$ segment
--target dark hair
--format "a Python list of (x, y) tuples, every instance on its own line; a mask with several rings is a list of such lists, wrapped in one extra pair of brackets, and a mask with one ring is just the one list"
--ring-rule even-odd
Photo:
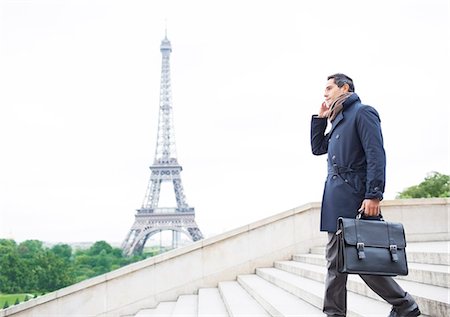
[(349, 92), (353, 92), (355, 91), (353, 81), (350, 77), (344, 74), (341, 73), (338, 73), (328, 76), (327, 80), (334, 79), (335, 84), (340, 88), (345, 84), (348, 84), (349, 86)]

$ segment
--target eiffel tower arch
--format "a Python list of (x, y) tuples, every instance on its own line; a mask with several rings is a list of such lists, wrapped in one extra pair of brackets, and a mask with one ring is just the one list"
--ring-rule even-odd
[[(178, 162), (176, 152), (173, 118), (172, 100), (170, 74), (170, 55), (172, 51), (171, 44), (166, 35), (161, 43), (160, 50), (162, 54), (162, 61), (160, 91), (159, 116), (157, 139), (154, 162), (150, 167), (151, 173), (150, 179), (141, 208), (137, 210), (133, 224), (122, 244), (124, 254), (129, 255), (142, 252), (146, 242), (153, 235), (166, 230), (172, 230), (172, 246), (177, 248), (181, 233), (187, 236), (193, 241), (201, 240), (203, 236), (195, 221), (195, 209), (189, 206), (186, 200), (181, 179), (182, 166)], [(173, 185), (176, 207), (159, 207), (161, 187), (162, 182), (168, 182)]]

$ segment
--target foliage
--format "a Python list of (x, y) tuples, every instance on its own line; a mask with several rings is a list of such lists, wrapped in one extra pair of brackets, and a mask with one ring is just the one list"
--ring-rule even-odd
[(447, 175), (436, 172), (432, 172), (419, 184), (407, 188), (403, 191), (398, 194), (396, 198), (421, 198), (444, 197), (450, 197), (450, 175)]
[(20, 258), (16, 249), (11, 251), (11, 253), (4, 254), (0, 259), (0, 273), (1, 271), (0, 280), (0, 291), (6, 293), (12, 293), (21, 292), (23, 286), (28, 287), (29, 283), (31, 282), (28, 277), (32, 278), (31, 274), (27, 274), (27, 269), (26, 265), (25, 260)]
[(72, 247), (66, 244), (57, 244), (51, 248), (51, 250), (54, 254), (63, 259), (66, 261), (70, 261), (72, 254)]
[[(154, 250), (150, 253), (128, 257), (123, 256), (121, 249), (113, 247), (104, 241), (95, 242), (91, 247), (85, 250), (72, 250), (72, 247), (66, 244), (59, 244), (49, 248), (45, 247), (41, 241), (35, 240), (28, 240), (18, 244), (14, 240), (0, 239), (0, 293), (8, 294), (17, 293), (33, 293), (18, 297), (20, 302), (39, 294), (53, 291), (80, 281), (102, 274), (161, 252), (161, 250)], [(17, 297), (4, 299), (0, 304), (14, 303)]]
[(76, 280), (70, 262), (65, 261), (65, 259), (57, 255), (50, 250), (47, 250), (41, 253), (36, 257), (34, 262), (37, 282), (36, 289), (42, 292), (49, 292), (66, 286), (71, 284)]

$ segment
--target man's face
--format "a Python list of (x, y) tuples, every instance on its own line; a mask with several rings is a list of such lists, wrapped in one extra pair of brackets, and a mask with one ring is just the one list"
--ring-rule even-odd
[(340, 88), (336, 85), (334, 80), (333, 78), (328, 80), (325, 89), (324, 95), (327, 106), (330, 106), (333, 101), (338, 97), (348, 91), (347, 86), (348, 85), (345, 85)]

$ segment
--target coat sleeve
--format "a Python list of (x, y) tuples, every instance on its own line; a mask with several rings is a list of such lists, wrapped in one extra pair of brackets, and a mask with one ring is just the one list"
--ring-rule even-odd
[(375, 109), (369, 106), (364, 106), (358, 111), (356, 119), (357, 128), (361, 143), (365, 153), (367, 167), (365, 199), (370, 199), (377, 198), (382, 200), (385, 187), (385, 177), (386, 159), (379, 115)]
[(327, 118), (321, 118), (315, 115), (311, 118), (311, 147), (313, 155), (321, 155), (327, 153), (328, 147), (328, 142), (329, 136), (324, 134), (327, 126)]

